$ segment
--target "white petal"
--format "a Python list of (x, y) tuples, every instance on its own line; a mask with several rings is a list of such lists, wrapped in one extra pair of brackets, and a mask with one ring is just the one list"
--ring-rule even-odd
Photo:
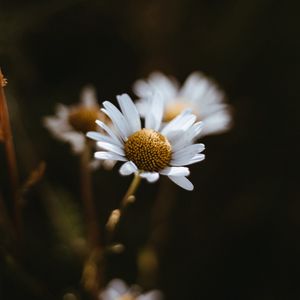
[(160, 174), (171, 176), (188, 176), (190, 173), (189, 169), (185, 167), (166, 167), (166, 168), (160, 171)]
[(94, 157), (98, 159), (105, 160), (107, 159), (121, 161), (127, 161), (127, 160), (124, 156), (118, 155), (119, 154), (103, 151), (98, 151), (94, 153)]
[(205, 145), (200, 143), (198, 144), (193, 144), (179, 150), (174, 153), (173, 152), (172, 158), (173, 160), (186, 158), (190, 157), (190, 159), (195, 155), (201, 152), (205, 149)]
[(106, 108), (101, 110), (109, 116), (111, 120), (114, 125), (118, 130), (123, 139), (124, 140), (133, 133), (130, 129), (127, 121), (120, 111), (110, 102), (109, 101), (105, 101), (104, 103), (103, 101), (103, 106)]
[(92, 139), (96, 141), (98, 141), (102, 140), (102, 137), (107, 137), (103, 135), (98, 132), (94, 131), (90, 131), (86, 133), (86, 135), (87, 137)]
[(99, 132), (93, 131), (88, 131), (86, 135), (87, 137), (92, 139), (96, 141), (107, 142), (116, 145), (120, 147), (124, 147), (123, 146), (118, 140), (118, 142), (116, 141), (111, 137), (107, 135), (100, 134)]
[(159, 174), (156, 172), (144, 172), (140, 174), (141, 177), (147, 179), (148, 182), (154, 182), (158, 180), (159, 178)]
[(187, 141), (191, 142), (198, 138), (198, 137), (204, 126), (203, 122), (198, 122), (194, 124), (193, 125), (193, 126), (189, 128), (186, 132), (185, 136), (186, 136)]
[(203, 154), (198, 154), (196, 155), (191, 159), (189, 163), (188, 163), (185, 165), (190, 165), (204, 160), (205, 159), (205, 155)]
[(138, 170), (135, 164), (132, 161), (128, 161), (124, 163), (119, 170), (120, 174), (124, 176), (129, 175), (136, 172)]
[(182, 149), (187, 146), (192, 144), (198, 137), (203, 127), (203, 122), (198, 122), (194, 124), (193, 125), (193, 126), (188, 129), (189, 130), (183, 131), (184, 130), (173, 131), (168, 134), (168, 139), (172, 146), (172, 149), (173, 153)]
[(123, 142), (121, 140), (114, 132), (111, 128), (101, 121), (100, 120), (96, 120), (97, 125), (98, 125), (110, 136), (115, 140), (117, 144), (121, 146), (122, 144), (123, 146)]
[(179, 186), (189, 191), (192, 191), (194, 188), (193, 184), (185, 177), (184, 176), (180, 177), (174, 176), (168, 176), (170, 179), (171, 180)]
[(116, 145), (110, 143), (104, 142), (98, 142), (97, 145), (101, 148), (108, 151), (124, 156), (125, 156), (124, 150), (120, 147)]
[(205, 159), (205, 155), (203, 154), (196, 154), (195, 156), (191, 158), (189, 157), (185, 157), (177, 159), (173, 159), (170, 164), (173, 166), (184, 166), (193, 164), (201, 161)]
[(145, 119), (145, 128), (153, 129), (154, 130), (158, 131), (161, 125), (162, 120), (163, 116), (164, 104), (162, 98), (159, 93), (155, 93), (149, 100), (149, 110), (147, 114), (146, 112)]
[(164, 135), (168, 137), (172, 132), (182, 130), (180, 131), (185, 131), (189, 129), (193, 124), (196, 120), (196, 116), (192, 114), (190, 109), (184, 110), (181, 114), (176, 117), (165, 126), (161, 132)]
[(117, 96), (117, 99), (123, 114), (125, 117), (129, 125), (131, 130), (131, 134), (141, 129), (141, 123), (139, 114), (135, 105), (131, 99), (127, 94), (123, 94), (119, 96)]

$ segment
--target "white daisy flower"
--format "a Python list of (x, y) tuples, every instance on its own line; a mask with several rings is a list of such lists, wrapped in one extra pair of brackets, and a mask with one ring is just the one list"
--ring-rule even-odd
[(143, 294), (141, 293), (141, 289), (137, 286), (133, 286), (129, 288), (122, 280), (118, 279), (114, 279), (109, 283), (107, 287), (100, 295), (100, 300), (162, 300), (162, 295), (160, 291), (154, 290)]
[(149, 99), (154, 92), (160, 93), (165, 104), (164, 122), (170, 121), (179, 114), (186, 108), (191, 108), (193, 113), (197, 116), (197, 120), (201, 120), (204, 124), (201, 136), (221, 133), (230, 129), (232, 120), (229, 106), (224, 103), (225, 95), (217, 86), (214, 82), (199, 72), (192, 73), (186, 80), (182, 87), (180, 88), (179, 84), (175, 79), (167, 77), (161, 73), (157, 72), (153, 72), (147, 80), (140, 80), (136, 81), (133, 88), (135, 93), (140, 99), (137, 104), (137, 106), (142, 115), (145, 115)]
[(97, 102), (95, 90), (89, 86), (83, 89), (81, 95), (81, 103), (68, 107), (62, 104), (57, 104), (56, 113), (54, 116), (48, 116), (43, 119), (45, 127), (48, 128), (54, 137), (62, 141), (70, 143), (73, 151), (76, 154), (80, 154), (84, 149), (86, 141), (85, 133), (89, 131), (98, 129), (94, 121), (97, 119), (105, 120), (105, 115), (100, 111), (100, 107)]
[(184, 166), (204, 160), (204, 154), (199, 153), (204, 150), (204, 144), (193, 144), (193, 140), (198, 136), (202, 128), (202, 122), (196, 122), (196, 116), (192, 114), (190, 110), (185, 110), (161, 129), (163, 113), (163, 103), (157, 93), (149, 104), (148, 111), (145, 117), (145, 126), (142, 128), (140, 117), (136, 107), (132, 100), (126, 93), (117, 98), (121, 111), (109, 101), (104, 102), (102, 111), (110, 118), (116, 131), (112, 131), (104, 122), (97, 120), (96, 122), (108, 135), (103, 135), (97, 132), (88, 132), (87, 136), (97, 141), (99, 146), (107, 151), (99, 151), (95, 153), (95, 158), (102, 160), (110, 159), (125, 162), (120, 169), (121, 175), (129, 175), (133, 173), (138, 173), (142, 178), (146, 178), (150, 182), (154, 182), (158, 179), (160, 174), (168, 176), (174, 183), (187, 190), (193, 190), (193, 185), (186, 177), (190, 173), (188, 168)]

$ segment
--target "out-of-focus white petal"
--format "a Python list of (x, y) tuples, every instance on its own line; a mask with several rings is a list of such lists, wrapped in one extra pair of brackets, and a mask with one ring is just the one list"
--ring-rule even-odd
[(148, 182), (154, 182), (158, 180), (159, 178), (159, 174), (156, 172), (144, 172), (140, 174), (141, 177), (147, 179)]
[(148, 81), (149, 85), (153, 90), (154, 91), (161, 93), (161, 94), (165, 102), (172, 100), (172, 98), (176, 97), (177, 92), (178, 94), (179, 85), (177, 81), (173, 78), (168, 77), (161, 73), (156, 71), (151, 74), (150, 75)]
[(162, 293), (156, 290), (152, 291), (151, 291), (145, 294), (143, 294), (137, 297), (136, 300), (163, 300), (163, 296)]
[(46, 128), (57, 138), (60, 138), (61, 134), (67, 131), (72, 131), (72, 127), (66, 122), (56, 117), (48, 116), (50, 117), (44, 117), (43, 119), (43, 123)]
[(123, 295), (128, 291), (128, 287), (126, 285), (122, 280), (118, 279), (114, 279), (109, 283), (107, 287), (100, 295), (100, 300), (115, 300), (122, 296)]
[(97, 106), (97, 102), (96, 91), (94, 87), (90, 86), (85, 86), (82, 90), (80, 99), (81, 99), (82, 104), (86, 107), (93, 107)]
[(218, 134), (226, 131), (230, 128), (232, 124), (231, 120), (231, 116), (226, 112), (221, 111), (221, 112), (212, 115), (204, 119), (204, 124), (203, 129), (200, 134), (201, 137), (207, 135)]
[(102, 163), (102, 164), (104, 168), (104, 169), (109, 170), (110, 170), (115, 166), (116, 162), (115, 160), (104, 160)]
[(128, 161), (124, 163), (119, 170), (120, 174), (124, 176), (129, 175), (136, 172), (138, 170), (135, 164), (132, 161)]
[(86, 141), (85, 137), (82, 133), (76, 132), (64, 132), (66, 133), (62, 134), (61, 139), (71, 144), (72, 151), (76, 154), (78, 154), (82, 152), (85, 146)]
[[(214, 81), (203, 74), (199, 72), (193, 72), (186, 80), (180, 90), (177, 82), (166, 76), (158, 72), (153, 72), (147, 80), (140, 80), (136, 82), (135, 89), (136, 93), (140, 98), (138, 108), (143, 117), (147, 115), (144, 104), (148, 102), (147, 98), (152, 96), (155, 92), (161, 95), (165, 105), (176, 105), (176, 102), (184, 102), (193, 106), (193, 111), (201, 120), (205, 122), (205, 129), (200, 133), (202, 134), (195, 135), (194, 139), (205, 135), (222, 133), (230, 129), (232, 116), (229, 105), (225, 104), (225, 95), (221, 89), (217, 85)], [(168, 137), (170, 130), (179, 130), (181, 125), (175, 122), (166, 127), (164, 134)], [(185, 131), (189, 127), (183, 119), (182, 121), (186, 126)], [(213, 117), (218, 116), (218, 121)], [(147, 116), (152, 121), (153, 121), (152, 117)]]
[(185, 177), (184, 176), (180, 177), (176, 176), (168, 176), (170, 179), (171, 180), (176, 184), (184, 189), (189, 190), (187, 191), (192, 191), (194, 188), (193, 184)]
[(122, 280), (118, 279), (114, 279), (109, 283), (108, 287), (118, 292), (119, 295), (121, 295), (127, 292), (128, 288), (127, 286)]
[(134, 83), (133, 88), (133, 90), (135, 94), (141, 98), (146, 98), (152, 95), (153, 91), (153, 89), (148, 83), (143, 80), (138, 80)]
[(67, 121), (67, 120), (69, 116), (69, 108), (66, 106), (60, 103), (56, 105), (56, 116), (61, 120)]
[(125, 117), (130, 127), (131, 132), (129, 133), (132, 134), (141, 129), (141, 123), (139, 114), (135, 105), (131, 99), (127, 94), (123, 94), (119, 96), (117, 96), (117, 99), (123, 114)]

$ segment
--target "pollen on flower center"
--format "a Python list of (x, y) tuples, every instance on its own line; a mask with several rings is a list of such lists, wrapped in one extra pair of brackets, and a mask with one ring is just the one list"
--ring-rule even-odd
[(168, 166), (171, 159), (172, 151), (171, 145), (167, 139), (163, 135), (158, 132), (151, 129), (143, 129), (136, 132), (129, 137), (124, 146), (125, 152), (127, 159), (135, 163), (138, 169), (145, 171), (152, 172), (157, 172)]
[[(182, 112), (186, 109), (190, 108), (193, 109), (193, 105), (187, 101), (179, 98), (174, 101), (172, 101), (168, 104), (167, 104), (165, 108), (165, 112), (163, 118), (164, 122), (169, 122), (176, 117)], [(197, 115), (194, 111), (192, 112), (196, 115)]]
[(102, 113), (101, 112), (98, 107), (79, 107), (74, 109), (70, 112), (70, 113), (68, 118), (69, 122), (74, 129), (81, 132), (85, 133), (89, 131), (94, 131), (98, 128), (95, 122), (98, 119), (103, 119)]

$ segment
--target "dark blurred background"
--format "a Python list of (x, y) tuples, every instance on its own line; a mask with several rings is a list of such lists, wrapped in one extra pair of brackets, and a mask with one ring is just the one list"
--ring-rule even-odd
[[(0, 1), (0, 65), (9, 82), (6, 91), (10, 110), (21, 180), (42, 160), (47, 163), (45, 178), (26, 195), (24, 204), (25, 244), (19, 265), (11, 264), (6, 254), (0, 259), (0, 299), (61, 299), (68, 290), (81, 295), (79, 284), (81, 272), (80, 263), (64, 241), (70, 236), (60, 228), (68, 228), (75, 235), (80, 236), (82, 219), (78, 182), (78, 158), (70, 153), (70, 146), (53, 139), (42, 123), (43, 116), (53, 114), (56, 102), (72, 104), (78, 101), (81, 88), (88, 83), (96, 86), (99, 101), (108, 100), (115, 101), (115, 95), (125, 92), (132, 94), (132, 85), (135, 80), (157, 70), (175, 76), (182, 82), (192, 71), (199, 70), (214, 78), (226, 92), (228, 101), (234, 110), (234, 127), (229, 133), (204, 138), (206, 160), (192, 167), (191, 179), (195, 186), (194, 192), (187, 192), (163, 180), (152, 185), (143, 182), (137, 196), (137, 201), (128, 211), (120, 227), (119, 237), (127, 247), (123, 254), (108, 256), (106, 281), (117, 276), (133, 284), (137, 279), (137, 266), (135, 258), (138, 250), (151, 241), (158, 250), (160, 262), (158, 275), (153, 286), (162, 290), (167, 299), (250, 299), (300, 299), (300, 216), (298, 162), (299, 146), (299, 43), (300, 29), (299, 12), (300, 6), (297, 1), (253, 0), (232, 0), (98, 1), (94, 0), (24, 1)], [(110, 211), (117, 206), (131, 179), (120, 177), (116, 167), (113, 172), (99, 170), (94, 173), (94, 187), (99, 215), (99, 224), (103, 227)], [(8, 192), (5, 165), (1, 163), (1, 187), (4, 197)], [(6, 249), (5, 232), (0, 249)], [(71, 221), (64, 218), (64, 213), (72, 215)], [(1, 161), (4, 161), (4, 153), (1, 147)], [(57, 217), (61, 210), (62, 221)]]

